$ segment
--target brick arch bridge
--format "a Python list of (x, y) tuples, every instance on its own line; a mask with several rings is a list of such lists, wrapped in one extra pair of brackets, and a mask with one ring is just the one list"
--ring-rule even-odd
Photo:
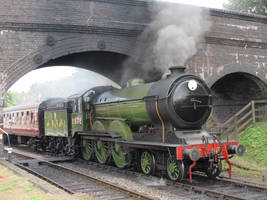
[[(46, 66), (59, 65), (75, 65), (85, 68), (91, 65), (91, 69), (109, 77), (116, 81), (120, 80), (122, 62), (129, 57), (135, 57), (131, 51), (135, 44), (137, 38), (150, 21), (148, 7), (149, 1), (143, 0), (37, 0), (28, 1), (11, 0), (2, 0), (0, 10), (0, 97), (4, 94), (11, 85), (26, 73), (34, 69)], [(212, 25), (211, 30), (206, 34), (205, 39), (199, 47), (199, 52), (186, 62), (186, 70), (203, 78), (213, 89), (219, 103), (227, 100), (242, 100), (247, 96), (246, 91), (247, 87), (252, 87), (250, 98), (258, 97), (266, 99), (267, 69), (267, 39), (264, 35), (267, 31), (267, 18), (263, 17), (216, 10), (205, 10), (210, 13)], [(226, 87), (236, 89), (224, 91)]]

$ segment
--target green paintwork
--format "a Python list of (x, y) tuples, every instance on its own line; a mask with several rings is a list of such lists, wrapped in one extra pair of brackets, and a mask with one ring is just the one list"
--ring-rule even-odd
[[(86, 110), (85, 111), (84, 106), (85, 108), (84, 103), (81, 96), (78, 98), (71, 99), (69, 100), (73, 101), (73, 111), (71, 115), (72, 133), (72, 137), (78, 131), (89, 130), (89, 118), (88, 120), (89, 115), (88, 110)], [(75, 105), (75, 101), (76, 103), (76, 108)]]
[(127, 156), (126, 152), (124, 151), (123, 147), (117, 144), (112, 144), (112, 155), (114, 162), (118, 168), (123, 168), (128, 165)]
[(108, 124), (108, 122), (106, 121), (102, 121), (96, 120), (93, 124), (92, 130), (96, 130), (100, 131), (107, 130)]
[(115, 131), (119, 133), (122, 138), (122, 139), (130, 141), (133, 140), (133, 135), (131, 130), (127, 124), (123, 121), (117, 120), (115, 120), (111, 122), (108, 128), (109, 131)]
[(181, 161), (174, 159), (171, 157), (169, 157), (167, 161), (167, 173), (169, 178), (174, 181), (180, 181), (183, 177), (184, 173)]
[(175, 179), (179, 177), (179, 170), (177, 164), (174, 159), (169, 159), (168, 162), (168, 167), (167, 169), (169, 174), (171, 175), (172, 179)]
[(119, 90), (115, 90), (111, 93), (114, 95), (122, 98), (131, 99), (141, 99), (146, 96), (147, 96), (150, 88), (151, 88), (152, 84), (153, 83), (147, 83), (149, 84), (144, 84), (131, 87), (127, 87)]
[(83, 114), (81, 113), (72, 113), (71, 115), (72, 131), (72, 136), (74, 136), (75, 132), (83, 130), (83, 123), (84, 119), (83, 118)]
[[(99, 163), (104, 164), (107, 162), (109, 155), (108, 143), (103, 141), (98, 140), (98, 142), (97, 140), (94, 146), (95, 154), (95, 155)], [(107, 125), (104, 121), (102, 124), (102, 122), (98, 120), (94, 122), (93, 126), (93, 130), (97, 130), (101, 131), (102, 130), (106, 130)]]
[(93, 154), (93, 150), (94, 146), (92, 141), (90, 140), (82, 140), (81, 143), (81, 149), (82, 157), (86, 160), (90, 160), (92, 158)]
[(44, 117), (45, 125), (45, 135), (47, 136), (66, 137), (68, 136), (67, 118), (67, 114), (66, 110), (57, 110), (55, 111), (45, 111)]
[(128, 119), (131, 124), (140, 125), (148, 124), (152, 123), (146, 111), (146, 106), (145, 101), (137, 101), (135, 102), (131, 102), (115, 103), (100, 105), (96, 105), (96, 118), (104, 118), (106, 117), (111, 118), (115, 118)]
[(141, 156), (141, 168), (143, 173), (147, 175), (149, 175), (151, 171), (152, 165), (151, 167), (152, 160), (150, 159), (152, 159), (148, 152), (146, 152), (146, 151), (142, 153)]
[(151, 84), (146, 84), (138, 86), (132, 87), (131, 87), (113, 91), (112, 94), (113, 95), (117, 96), (126, 100), (133, 100), (131, 101), (115, 102), (103, 104), (101, 105), (96, 105), (95, 107), (96, 115), (95, 113), (96, 118), (100, 119), (101, 118), (114, 118), (127, 119), (131, 124), (140, 125), (149, 124), (152, 122), (151, 121), (146, 110), (146, 104), (144, 100), (142, 99), (147, 95), (149, 90), (151, 86)]
[(108, 143), (103, 141), (98, 140), (94, 146), (95, 146), (95, 154), (97, 159), (99, 163), (104, 164), (107, 162), (109, 156), (108, 149)]

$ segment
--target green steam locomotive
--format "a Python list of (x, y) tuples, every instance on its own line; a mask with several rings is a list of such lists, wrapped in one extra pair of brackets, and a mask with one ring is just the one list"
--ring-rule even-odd
[(217, 177), (221, 171), (221, 161), (226, 160), (229, 165), (229, 173), (231, 177), (231, 164), (229, 160), (232, 154), (243, 155), (245, 148), (237, 142), (222, 142), (217, 137), (209, 135), (202, 127), (210, 115), (212, 107), (212, 93), (203, 80), (196, 76), (184, 73), (184, 67), (173, 67), (169, 76), (156, 82), (143, 84), (142, 80), (136, 79), (130, 82), (126, 88), (118, 89), (108, 86), (101, 86), (92, 88), (82, 94), (73, 95), (66, 99), (59, 98), (46, 100), (40, 104), (26, 107), (16, 107), (4, 109), (4, 129), (11, 134), (13, 143), (23, 143), (31, 145), (34, 149), (72, 156), (81, 155), (84, 160), (95, 160), (102, 164), (113, 163), (120, 168), (132, 166), (140, 170), (145, 174), (150, 175), (160, 171), (168, 176), (172, 180), (179, 181), (189, 176), (192, 182), (192, 171), (199, 171), (206, 172), (209, 177)]

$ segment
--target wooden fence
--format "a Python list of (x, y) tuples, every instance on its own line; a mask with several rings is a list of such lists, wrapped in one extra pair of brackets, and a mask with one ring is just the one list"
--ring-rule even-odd
[(222, 135), (230, 133), (235, 133), (235, 135), (240, 133), (241, 132), (253, 123), (264, 121), (267, 121), (267, 100), (254, 100), (256, 101), (252, 101), (243, 108), (220, 126), (213, 129), (211, 132), (216, 133)]

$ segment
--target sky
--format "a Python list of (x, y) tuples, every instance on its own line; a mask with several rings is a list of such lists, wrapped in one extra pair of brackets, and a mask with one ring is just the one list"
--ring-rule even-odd
[(64, 77), (70, 76), (76, 71), (77, 71), (75, 67), (63, 66), (65, 67), (48, 67), (40, 69), (34, 70), (28, 73), (18, 80), (9, 90), (10, 91), (23, 92), (27, 92), (30, 88), (30, 86), (34, 83), (40, 83), (55, 80), (60, 79)]
[[(41, 82), (45, 82), (62, 78), (68, 76), (70, 76), (77, 70), (73, 67), (69, 67), (65, 66), (67, 67), (51, 67), (35, 70), (30, 72), (17, 81), (9, 90), (10, 91), (23, 92), (27, 92), (30, 88), (30, 86), (34, 83)], [(227, 3), (229, 1), (227, 0), (162, 0), (165, 1), (180, 3), (194, 5), (198, 6), (214, 8), (222, 9), (223, 7), (223, 3)]]

